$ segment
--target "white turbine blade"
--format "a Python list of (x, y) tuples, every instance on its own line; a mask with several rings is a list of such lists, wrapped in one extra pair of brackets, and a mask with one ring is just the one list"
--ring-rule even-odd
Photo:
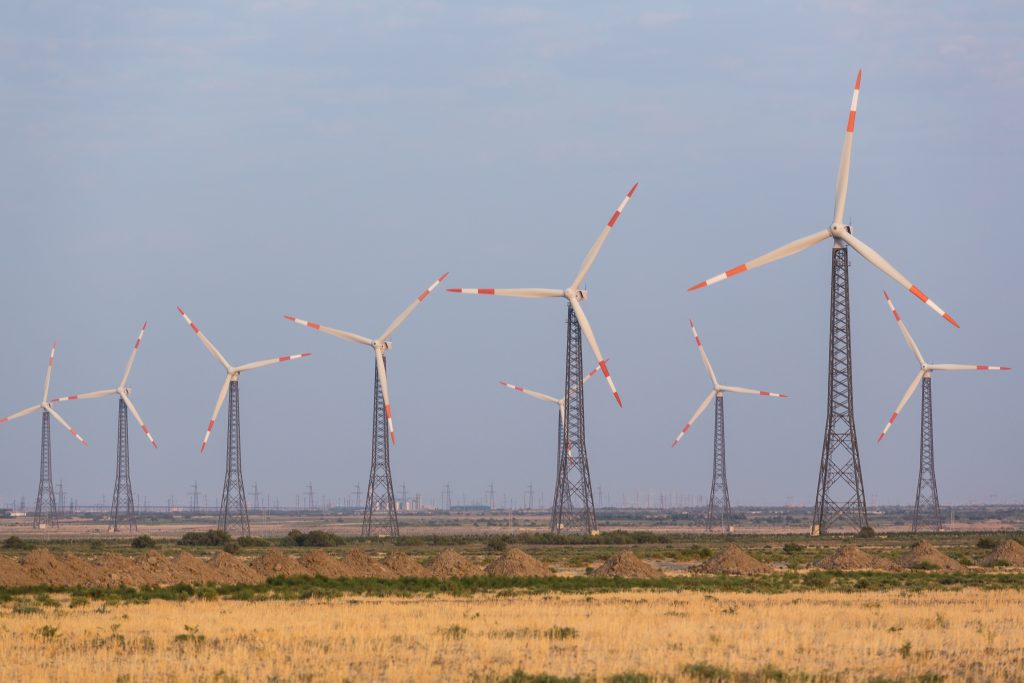
[(48, 366), (45, 377), (44, 386), (43, 403), (46, 403), (48, 399), (48, 391), (49, 389), (54, 361), (56, 342), (54, 342), (52, 346), (50, 355), (49, 357)]
[(49, 413), (63, 426), (79, 441), (84, 445), (88, 445), (85, 439), (75, 430), (50, 406), (46, 406), (45, 410)]
[(123, 389), (126, 386), (127, 380), (135, 359), (145, 331), (146, 331), (148, 325), (148, 321), (143, 324), (127, 363), (122, 379), (117, 388)]
[[(592, 369), (588, 374), (584, 376), (580, 384), (581, 387), (583, 385), (588, 381), (599, 371), (602, 369), (600, 364)], [(606, 358), (602, 360), (606, 363), (609, 359)]]
[(187, 315), (179, 305), (177, 310), (195, 333), (196, 333), (200, 340), (207, 349), (221, 364), (227, 370), (231, 371), (231, 366), (220, 352), (200, 330), (197, 326)]
[(560, 400), (548, 395), (505, 382), (506, 381), (499, 381), (499, 384), (508, 388), (541, 400), (557, 404), (561, 404)]
[(592, 329), (581, 307), (575, 298), (570, 298), (569, 301), (575, 313), (582, 332), (587, 340), (595, 356), (599, 361), (599, 366), (602, 371), (613, 394), (619, 406), (622, 407), (622, 401), (617, 391), (607, 366), (606, 358), (601, 352)]
[(393, 445), (395, 442), (395, 434), (393, 426), (385, 364), (382, 349), (378, 346), (375, 350), (376, 363), (381, 386), (389, 432)]
[(833, 223), (842, 225), (842, 219), (844, 214), (849, 177), (855, 119), (861, 81), (861, 70), (859, 70), (857, 76), (842, 149), (837, 180)]
[(129, 410), (134, 417), (144, 433), (154, 447), (157, 448), (157, 445), (147, 426), (144, 423), (139, 413), (134, 405), (131, 401), (126, 392), (121, 394), (121, 397), (125, 402)]
[(425, 290), (393, 321), (379, 338), (380, 341), (384, 341), (390, 337), (420, 303), (448, 276), (447, 271), (435, 281)]
[(0, 419), (0, 424), (31, 414), (42, 408), (42, 404), (36, 404), (4, 418)]
[(918, 347), (910, 334), (908, 329), (902, 320), (888, 294), (883, 289), (883, 293), (890, 309), (900, 329), (906, 343), (913, 353), (921, 365), (927, 365)]
[(104, 390), (79, 394), (60, 397), (49, 401), (50, 404), (55, 404), (74, 400), (100, 398), (118, 394), (118, 389), (107, 389), (109, 390)]
[(781, 398), (788, 398), (788, 396), (784, 394), (741, 387), (725, 386), (724, 385), (719, 387), (719, 389), (726, 392), (757, 395)]
[(562, 290), (537, 288), (521, 288), (503, 289), (483, 288), (479, 289), (457, 288), (450, 288), (446, 291), (454, 293), (489, 295), (504, 296), (524, 298), (557, 298), (564, 297), (566, 293)]
[(956, 321), (898, 271), (884, 258), (865, 243), (852, 235), (844, 231), (838, 236), (873, 265), (904, 287), (945, 319), (956, 327), (960, 327)]
[(1012, 368), (1003, 366), (979, 365), (955, 364), (932, 364), (927, 366), (929, 370), (954, 371), (1008, 371)]
[(703, 346), (693, 322), (691, 318), (690, 324), (693, 335), (701, 357), (702, 361), (711, 381), (714, 386), (718, 385), (717, 379)]
[(800, 252), (830, 237), (832, 233), (828, 230), (823, 230), (793, 241), (770, 252), (690, 287), (687, 291), (693, 291), (716, 283), (761, 266)]
[(880, 442), (885, 436), (897, 418), (899, 414), (921, 381), (925, 372), (922, 368), (915, 376), (907, 390), (876, 441)]
[(285, 315), (284, 318), (297, 324), (309, 327), (316, 330), (321, 331), (339, 338), (370, 346), (372, 346), (373, 341), (365, 337), (333, 328), (328, 327), (312, 322)]
[(218, 415), (230, 385), (232, 375), (228, 374), (218, 396), (210, 422), (204, 436), (201, 446), (201, 453), (204, 451)]
[(580, 285), (594, 262), (603, 245), (622, 212), (630, 200), (639, 183), (635, 183), (620, 204), (596, 240), (587, 254), (575, 278), (570, 286), (571, 289), (577, 289)]
[(239, 372), (242, 372), (292, 360), (311, 356), (311, 353), (301, 353), (296, 355), (285, 356), (264, 360), (254, 362), (243, 365), (235, 369)]
[(692, 426), (707, 407), (716, 394), (716, 390), (712, 389), (710, 393), (706, 397), (699, 406), (696, 411), (690, 419), (685, 425), (672, 444), (673, 448), (678, 443)]

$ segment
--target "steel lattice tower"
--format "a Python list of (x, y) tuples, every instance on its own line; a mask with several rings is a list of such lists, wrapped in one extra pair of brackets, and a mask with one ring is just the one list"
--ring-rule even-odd
[(111, 520), (107, 530), (117, 532), (120, 527), (127, 525), (129, 531), (137, 531), (137, 525), (130, 477), (127, 404), (122, 397), (119, 401), (118, 417), (117, 460), (114, 490), (110, 514)]
[(379, 371), (375, 369), (373, 421), (371, 452), (371, 464), (361, 532), (363, 537), (382, 536), (397, 538), (399, 534), (397, 515), (390, 464), (389, 433), (386, 408), (381, 387)]
[(49, 412), (44, 411), (42, 417), (41, 451), (39, 484), (33, 524), (33, 528), (52, 527), (59, 527), (59, 511), (57, 507), (53, 488), (52, 473), (52, 461), (50, 419)]
[(559, 445), (559, 465), (555, 488), (556, 492), (552, 510), (551, 533), (576, 533), (589, 535), (598, 533), (585, 439), (584, 392), (580, 389), (584, 378), (582, 366), (582, 334), (576, 315), (571, 305), (568, 310), (565, 387), (565, 403), (564, 448)]
[(819, 474), (812, 534), (826, 534), (838, 523), (845, 523), (859, 530), (867, 525), (867, 514), (854, 417), (851, 333), (849, 302), (849, 268), (847, 247), (833, 247), (832, 260), (827, 418)]
[(228, 425), (227, 430), (226, 469), (219, 516), (218, 529), (230, 533), (234, 532), (236, 536), (250, 536), (250, 526), (242, 473), (242, 456), (240, 436), (239, 388), (237, 378), (229, 381), (228, 404)]
[(921, 390), (922, 399), (921, 412), (921, 426), (919, 474), (912, 529), (915, 533), (922, 527), (941, 532), (942, 522), (934, 463), (932, 407), (931, 376), (925, 376), (922, 381)]
[(731, 522), (731, 510), (726, 473), (725, 450), (724, 409), (724, 397), (719, 393), (715, 399), (715, 426), (713, 462), (713, 473), (706, 520), (706, 531), (711, 532), (719, 524), (723, 533), (729, 533)]

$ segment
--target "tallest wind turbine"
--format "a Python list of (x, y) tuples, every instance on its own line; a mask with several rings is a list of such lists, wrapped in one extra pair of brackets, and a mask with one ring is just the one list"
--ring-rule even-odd
[(690, 287), (691, 292), (799, 252), (828, 239), (832, 239), (832, 261), (827, 418), (820, 467), (812, 534), (825, 533), (837, 522), (844, 521), (859, 529), (868, 525), (853, 410), (852, 367), (848, 278), (848, 247), (852, 248), (869, 262), (909, 291), (954, 326), (959, 327), (956, 321), (878, 253), (852, 234), (851, 226), (843, 222), (849, 177), (852, 143), (861, 78), (858, 71), (841, 154), (836, 189), (833, 221), (831, 225)]
[[(587, 298), (587, 291), (579, 288), (612, 229), (637, 188), (635, 183), (620, 204), (588, 252), (573, 282), (565, 290), (532, 288), (508, 289), (476, 289), (454, 288), (447, 291), (456, 293), (533, 298), (565, 298), (568, 302), (565, 386), (565, 449), (559, 456), (566, 461), (559, 466), (559, 481), (554, 502), (553, 519), (564, 520), (554, 532), (566, 530), (586, 534), (597, 534), (597, 528), (585, 441), (585, 428), (583, 392), (575, 389), (583, 383), (581, 332), (586, 339), (595, 356), (613, 394), (620, 407), (622, 403), (592, 329), (581, 307), (581, 302)], [(574, 446), (578, 455), (570, 460), (567, 455)]]

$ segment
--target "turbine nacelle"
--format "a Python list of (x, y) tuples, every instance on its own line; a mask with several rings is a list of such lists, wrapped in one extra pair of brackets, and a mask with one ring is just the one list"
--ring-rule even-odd
[(569, 300), (583, 301), (588, 298), (588, 291), (584, 289), (568, 288), (564, 292), (565, 298)]
[(371, 343), (372, 348), (376, 350), (379, 349), (382, 351), (389, 351), (392, 347), (392, 340), (373, 340)]

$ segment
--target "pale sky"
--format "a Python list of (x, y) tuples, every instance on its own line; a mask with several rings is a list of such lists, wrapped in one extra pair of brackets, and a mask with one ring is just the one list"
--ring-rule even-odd
[[(917, 473), (920, 398), (914, 397), (881, 446), (874, 440), (917, 369), (881, 296), (888, 288), (928, 361), (1020, 365), (1019, 209), (1024, 99), (1024, 12), (1017, 3), (504, 3), (265, 2), (259, 3), (9, 2), (0, 7), (0, 217), (8, 235), (0, 259), (7, 295), (0, 361), (0, 413), (9, 414), (39, 400), (50, 342), (58, 341), (52, 396), (115, 386), (142, 321), (150, 322), (131, 380), (137, 405), (161, 446), (154, 452), (136, 426), (130, 433), (136, 501), (183, 500), (194, 479), (214, 503), (223, 483), (226, 414), (222, 413), (204, 456), (198, 448), (224, 374), (175, 312), (180, 304), (233, 364), (309, 350), (313, 357), (243, 375), (240, 389), (245, 480), (289, 505), (308, 483), (335, 500), (367, 484), (374, 366), (370, 350), (286, 323), (286, 313), (372, 337), (445, 270), (453, 287), (566, 287), (605, 222), (634, 181), (641, 184), (586, 280), (587, 312), (623, 397), (621, 410), (601, 380), (587, 385), (588, 443), (592, 480), (609, 502), (653, 494), (707, 496), (714, 422), (707, 412), (675, 450), (669, 444), (710, 387), (686, 324), (693, 317), (722, 382), (788, 393), (789, 401), (740, 396), (726, 398), (727, 458), (732, 504), (813, 503), (825, 416), (829, 249), (825, 245), (706, 290), (688, 294), (685, 287), (830, 223), (839, 154), (855, 73), (864, 68), (847, 209), (855, 231), (960, 321), (958, 331), (851, 253), (856, 415), (868, 503), (912, 503)], [(460, 297), (437, 290), (396, 334), (389, 364), (397, 445), (391, 453), (395, 483), (436, 501), (450, 480), (455, 501), (478, 499), (493, 480), (499, 501), (532, 485), (551, 497), (556, 411), (498, 385), (500, 379), (557, 395), (563, 383), (565, 302)], [(1020, 372), (937, 376), (933, 384), (939, 493), (943, 503), (1021, 501)], [(108, 502), (114, 479), (116, 399), (69, 404), (61, 413), (91, 442), (87, 449), (54, 426), (54, 476), (82, 503)], [(33, 503), (38, 477), (39, 415), (0, 425), (0, 506), (24, 494)]]

